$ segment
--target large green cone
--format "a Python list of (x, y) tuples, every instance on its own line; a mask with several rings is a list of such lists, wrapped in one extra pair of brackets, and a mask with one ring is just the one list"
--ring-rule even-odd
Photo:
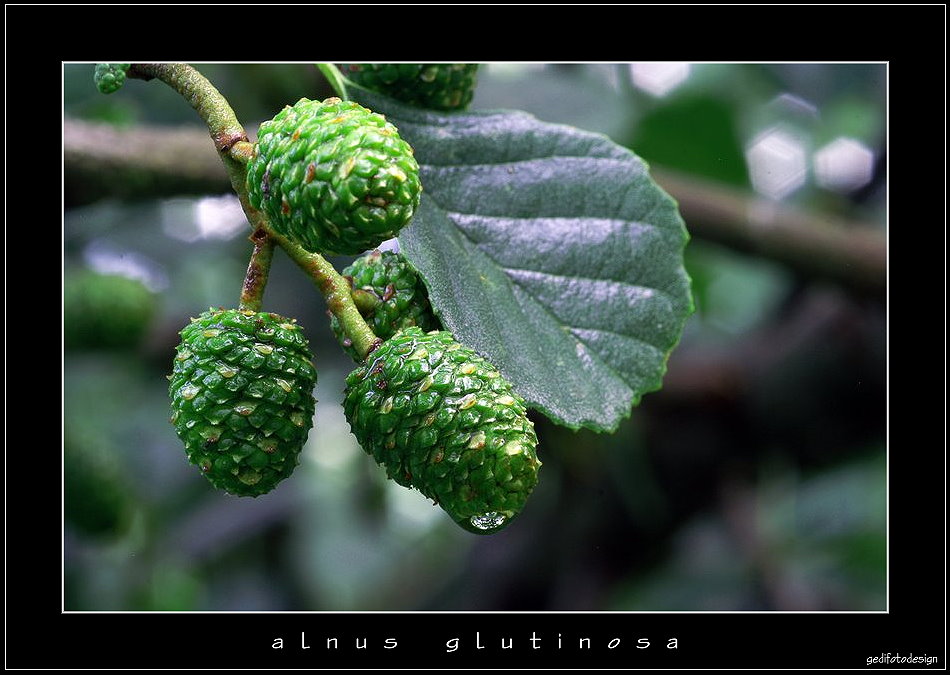
[(371, 353), (364, 364), (347, 376), (344, 409), (352, 430), (363, 449), (385, 468), (389, 477), (404, 487), (414, 487), (440, 505), (459, 525), (474, 533), (489, 534), (504, 528), (519, 513), (536, 484), (540, 464), (536, 454), (537, 438), (522, 399), (513, 391), (510, 383), (489, 363), (444, 330), (427, 333), (416, 327), (403, 330)]
[[(385, 341), (403, 329), (418, 325), (425, 332), (442, 328), (430, 305), (427, 291), (417, 271), (402, 254), (389, 251), (382, 252), (375, 250), (358, 258), (341, 273), (346, 277), (351, 278), (354, 297), (357, 306), (377, 337)], [(355, 350), (336, 316), (331, 316), (331, 328), (346, 353), (358, 362), (363, 361)]]
[(472, 100), (477, 82), (478, 64), (341, 64), (342, 71), (351, 81), (406, 103), (419, 107), (447, 111), (464, 110)]
[(334, 98), (321, 102), (304, 98), (260, 126), (255, 154), (248, 164), (247, 187), (251, 204), (267, 214), (273, 227), (311, 252), (354, 255), (373, 248), (397, 234), (410, 220), (419, 204), (421, 189), (418, 166), (411, 147), (399, 137), (397, 129), (382, 117), (355, 103)]
[(258, 313), (233, 309), (213, 309), (204, 313), (182, 330), (169, 388), (173, 412), (171, 419), (192, 463), (198, 466), (213, 485), (234, 495), (255, 496), (267, 493), (293, 472), (312, 424), (315, 402), (312, 394), (318, 376), (311, 362), (312, 356), (301, 328), (293, 321), (271, 313)]

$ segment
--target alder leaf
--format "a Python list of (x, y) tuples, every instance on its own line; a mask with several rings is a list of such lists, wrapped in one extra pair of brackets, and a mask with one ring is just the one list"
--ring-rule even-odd
[(411, 224), (399, 234), (401, 249), (423, 275), (433, 307), (448, 331), (493, 362), (531, 406), (565, 427), (613, 431), (645, 393), (660, 388), (668, 359), (693, 308), (689, 278), (683, 266), (683, 249), (689, 237), (674, 200), (652, 181), (642, 160), (605, 136), (541, 121), (521, 111), (438, 113), (408, 106), (350, 84), (350, 96), (372, 110), (386, 115), (415, 150), (423, 186), (422, 202)]

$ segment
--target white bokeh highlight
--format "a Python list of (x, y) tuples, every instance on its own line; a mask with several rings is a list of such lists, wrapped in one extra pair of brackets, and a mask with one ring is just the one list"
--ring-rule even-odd
[(547, 65), (542, 63), (496, 62), (485, 64), (482, 67), (494, 77), (505, 80), (516, 80), (529, 74), (542, 71)]
[(860, 142), (851, 138), (839, 137), (816, 152), (813, 159), (814, 170), (817, 184), (824, 188), (842, 192), (849, 192), (859, 189), (871, 181), (873, 175), (874, 153)]
[(747, 147), (745, 153), (753, 187), (759, 194), (774, 200), (779, 200), (789, 195), (804, 185), (807, 172), (805, 145), (794, 135), (779, 128), (772, 128), (758, 135)]
[(195, 205), (195, 219), (201, 238), (230, 240), (248, 228), (246, 217), (237, 197), (233, 195), (223, 195), (200, 198)]
[(767, 104), (767, 108), (786, 117), (795, 117), (804, 120), (819, 120), (819, 114), (818, 108), (814, 104), (800, 96), (788, 92), (784, 92), (773, 99)]
[(663, 62), (659, 63), (636, 63), (630, 64), (630, 72), (633, 85), (642, 90), (647, 92), (656, 97), (663, 97), (684, 82), (688, 78), (691, 68), (689, 63), (681, 62)]
[(134, 251), (118, 247), (113, 243), (105, 239), (96, 239), (89, 243), (83, 251), (83, 259), (89, 268), (101, 274), (117, 275), (140, 281), (150, 290), (154, 292), (161, 292), (169, 286), (169, 279), (164, 269), (159, 263), (144, 255)]
[(180, 198), (166, 200), (161, 203), (160, 220), (162, 229), (165, 234), (175, 239), (189, 243), (204, 240), (229, 240), (246, 231), (249, 227), (238, 198), (234, 194), (228, 195), (203, 197), (198, 199)]

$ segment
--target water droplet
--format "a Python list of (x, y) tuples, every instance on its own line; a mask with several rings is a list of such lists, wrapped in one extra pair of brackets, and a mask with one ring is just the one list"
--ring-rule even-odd
[(478, 534), (491, 534), (501, 529), (508, 524), (510, 518), (506, 514), (494, 511), (470, 517), (468, 520), (461, 520), (457, 523), (469, 531)]

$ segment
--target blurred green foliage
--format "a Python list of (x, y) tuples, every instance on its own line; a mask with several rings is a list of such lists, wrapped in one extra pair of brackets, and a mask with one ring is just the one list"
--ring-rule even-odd
[[(481, 538), (462, 532), (422, 496), (393, 484), (355, 443), (341, 410), (343, 379), (353, 365), (334, 341), (321, 297), (284, 255), (276, 255), (264, 308), (298, 319), (310, 338), (319, 372), (315, 423), (296, 474), (270, 494), (252, 501), (217, 494), (189, 464), (170, 423), (166, 379), (180, 328), (207, 307), (236, 305), (250, 246), (235, 199), (213, 195), (129, 203), (105, 200), (64, 213), (64, 289), (86, 268), (139, 279), (161, 296), (154, 318), (133, 351), (64, 352), (65, 598), (67, 610), (696, 610), (763, 609), (882, 610), (885, 602), (885, 327), (883, 307), (789, 273), (777, 264), (694, 240), (686, 253), (699, 309), (671, 360), (663, 391), (648, 395), (615, 435), (566, 431), (537, 417), (541, 482), (517, 524), (496, 536)], [(482, 68), (473, 108), (522, 108), (544, 119), (606, 133), (661, 166), (752, 192), (746, 151), (758, 134), (775, 126), (794, 131), (808, 157), (837, 138), (853, 138), (879, 159), (884, 155), (885, 66), (872, 64), (699, 64), (663, 96), (638, 87), (627, 64), (493, 64)], [(64, 65), (65, 114), (117, 124), (195, 124), (194, 112), (167, 87), (133, 80), (108, 98), (95, 91), (91, 63)], [(248, 129), (301, 97), (323, 98), (331, 91), (309, 64), (197, 65), (229, 99)], [(883, 224), (886, 180), (878, 171), (861, 188), (834, 191), (818, 184), (811, 162), (802, 185), (785, 202)], [(78, 447), (90, 450), (81, 480), (70, 467)], [(95, 509), (94, 528), (83, 523)]]
[(744, 187), (748, 185), (748, 175), (736, 126), (736, 110), (729, 102), (713, 96), (698, 95), (689, 97), (679, 97), (668, 104), (651, 110), (640, 119), (630, 145), (649, 163), (654, 163), (712, 179)]
[(155, 310), (157, 300), (154, 294), (140, 281), (119, 275), (103, 274), (83, 270), (68, 274), (64, 289), (64, 340), (68, 349), (92, 348), (119, 349), (135, 347), (146, 333)]

